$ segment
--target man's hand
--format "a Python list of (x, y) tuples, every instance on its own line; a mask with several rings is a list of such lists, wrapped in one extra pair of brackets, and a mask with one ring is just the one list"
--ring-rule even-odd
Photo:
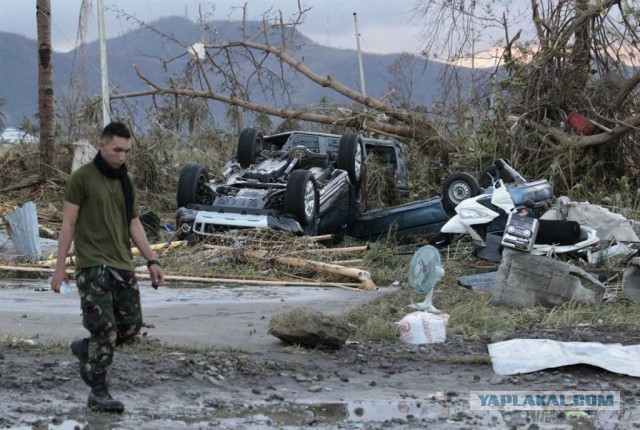
[(152, 264), (148, 267), (152, 283), (152, 288), (156, 289), (161, 285), (164, 283), (164, 275), (162, 270), (159, 264)]
[(57, 267), (53, 274), (51, 280), (51, 284), (50, 286), (52, 291), (56, 293), (60, 293), (60, 287), (63, 282), (69, 280), (69, 278), (64, 269), (59, 269)]

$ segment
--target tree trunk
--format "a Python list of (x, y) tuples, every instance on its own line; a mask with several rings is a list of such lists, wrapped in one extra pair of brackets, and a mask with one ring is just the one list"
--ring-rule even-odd
[(51, 46), (51, 5), (50, 0), (37, 0), (36, 9), (38, 48), (38, 94), (40, 129), (40, 141), (39, 145), (40, 163), (39, 176), (40, 182), (48, 179), (52, 170), (49, 166), (53, 166), (54, 156), (54, 133), (55, 127), (54, 104), (54, 94), (52, 72), (53, 67), (52, 56), (53, 52)]

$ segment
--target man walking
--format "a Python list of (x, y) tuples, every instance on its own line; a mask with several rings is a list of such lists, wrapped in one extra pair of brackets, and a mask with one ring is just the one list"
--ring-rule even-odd
[(65, 261), (73, 240), (76, 263), (76, 281), (81, 301), (83, 325), (90, 333), (90, 337), (73, 341), (70, 348), (80, 363), (80, 374), (83, 380), (91, 389), (87, 404), (93, 411), (124, 412), (124, 404), (112, 398), (107, 389), (106, 374), (113, 357), (115, 347), (134, 338), (141, 329), (142, 321), (139, 290), (132, 261), (131, 240), (147, 260), (147, 264), (154, 287), (164, 282), (164, 276), (154, 252), (149, 245), (144, 229), (138, 217), (136, 193), (125, 164), (132, 151), (131, 133), (124, 123), (112, 122), (104, 128), (101, 135), (99, 152), (93, 161), (82, 166), (72, 173), (65, 188), (62, 227), (59, 237), (57, 261), (51, 284), (53, 292), (59, 292), (61, 283), (66, 280)]

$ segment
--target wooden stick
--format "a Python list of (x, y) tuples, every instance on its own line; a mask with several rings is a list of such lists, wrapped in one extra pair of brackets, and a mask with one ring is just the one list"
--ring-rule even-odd
[(376, 290), (377, 287), (373, 281), (369, 272), (362, 270), (326, 263), (292, 257), (275, 257), (273, 260), (281, 264), (297, 267), (307, 268), (328, 273), (337, 274), (358, 279), (362, 283), (362, 287), (366, 290)]
[[(265, 285), (288, 286), (334, 286), (343, 288), (348, 287), (360, 289), (360, 284), (354, 283), (324, 283), (308, 281), (291, 281), (279, 280), (273, 281), (269, 280), (247, 279), (210, 278), (206, 277), (194, 277), (174, 275), (165, 275), (165, 280), (214, 283), (229, 283), (251, 285)], [(150, 275), (145, 273), (136, 273), (136, 277), (142, 279), (150, 279)]]
[(316, 241), (320, 241), (333, 239), (334, 235), (332, 234), (325, 234), (327, 235), (312, 236), (308, 238), (311, 240)]
[[(27, 267), (23, 266), (0, 266), (0, 270), (12, 271), (25, 272), (32, 272), (49, 273), (53, 273), (56, 269), (51, 268)], [(69, 274), (74, 274), (76, 270), (68, 269), (67, 268), (66, 273)]]
[[(174, 249), (178, 247), (185, 246), (189, 243), (185, 239), (180, 241), (176, 241), (163, 243), (155, 244), (150, 245), (151, 249), (155, 251), (169, 250)], [(133, 247), (131, 250), (133, 256), (140, 256), (141, 254), (137, 247)]]
[[(364, 246), (359, 246), (339, 248), (332, 248), (312, 249), (306, 250), (302, 252), (309, 253), (339, 253), (356, 252), (360, 252), (368, 250), (370, 248), (366, 245)], [(238, 248), (206, 244), (204, 244), (201, 246), (205, 249), (231, 250), (236, 250), (240, 248)]]
[[(252, 279), (235, 279), (219, 278), (197, 277), (174, 275), (165, 275), (165, 280), (172, 281), (198, 282), (213, 283), (227, 283), (251, 285), (269, 285), (292, 286), (330, 286), (344, 288), (356, 289), (360, 290), (360, 284), (356, 283), (330, 283), (306, 281), (276, 281)], [(0, 266), (0, 270), (10, 271), (27, 272), (53, 273), (56, 269), (32, 267), (19, 266)], [(145, 273), (136, 273), (136, 277), (140, 279), (150, 279), (150, 275)], [(66, 274), (74, 274), (75, 270), (66, 270)]]
[(369, 248), (368, 244), (363, 246), (358, 246), (338, 248), (333, 248), (315, 249), (305, 250), (304, 253), (341, 253), (356, 252), (360, 252), (367, 251)]
[[(320, 286), (330, 286), (349, 290), (354, 291), (363, 291), (358, 284), (348, 284), (342, 283), (328, 282), (317, 280), (305, 281), (308, 282), (316, 282)], [(309, 279), (286, 272), (280, 272), (287, 276), (296, 279)], [(349, 285), (356, 285), (354, 286), (347, 286)]]
[(336, 264), (346, 266), (353, 264), (358, 264), (363, 262), (365, 260), (361, 259), (352, 259), (350, 260), (345, 260), (333, 261), (332, 264)]
[[(155, 251), (171, 250), (188, 244), (188, 241), (184, 240), (185, 241), (178, 241), (155, 244), (150, 245), (151, 249)], [(52, 266), (56, 264), (56, 257), (54, 253), (50, 253), (47, 257), (47, 259), (38, 263), (39, 264), (45, 266)], [(74, 265), (73, 255), (66, 258), (65, 265)], [(133, 247), (131, 250), (133, 256), (140, 256), (141, 254), (137, 247)]]

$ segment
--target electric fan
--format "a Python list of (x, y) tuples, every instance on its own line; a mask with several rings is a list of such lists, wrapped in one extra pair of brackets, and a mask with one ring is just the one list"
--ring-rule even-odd
[(440, 254), (437, 249), (430, 245), (422, 246), (413, 256), (409, 268), (409, 282), (415, 293), (420, 295), (425, 294), (424, 302), (410, 305), (415, 309), (422, 310), (433, 313), (441, 313), (432, 304), (433, 291), (436, 284), (444, 275), (445, 271), (442, 266)]

